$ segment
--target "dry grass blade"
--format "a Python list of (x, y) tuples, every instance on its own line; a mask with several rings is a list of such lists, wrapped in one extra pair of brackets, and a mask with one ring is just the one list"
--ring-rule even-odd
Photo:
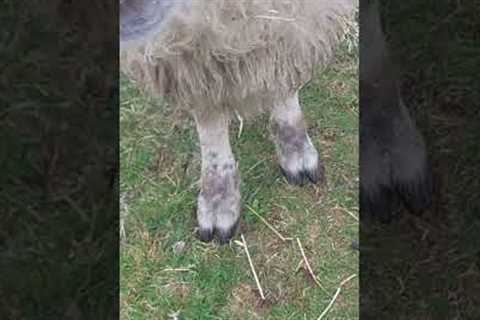
[(243, 243), (243, 247), (245, 250), (249, 263), (251, 270), (254, 276), (255, 281), (260, 293), (262, 300), (265, 300), (266, 299), (261, 286), (256, 272), (252, 261), (249, 253), (247, 244), (243, 234), (241, 234), (241, 238)]
[(240, 139), (243, 131), (243, 123), (244, 125), (243, 119), (239, 113), (235, 109), (235, 114), (239, 122), (239, 128), (238, 132), (237, 139)]
[(328, 293), (318, 280), (312, 269), (306, 256), (302, 245), (298, 237), (297, 236), (296, 240), (302, 255), (303, 259), (304, 262), (311, 276), (314, 281), (324, 292), (328, 294)]
[(291, 238), (287, 238), (285, 237), (279, 232), (270, 224), (262, 217), (252, 208), (248, 205), (245, 206), (258, 218), (271, 230), (283, 241), (290, 241), (293, 239)]
[(341, 291), (341, 288), (349, 281), (355, 277), (356, 277), (356, 274), (353, 274), (341, 282), (335, 293), (327, 307), (326, 307), (317, 320), (322, 320), (332, 307), (337, 298)]
[(333, 209), (337, 209), (342, 211), (346, 213), (358, 222), (359, 220), (359, 219), (355, 214), (348, 210), (342, 207), (338, 206), (337, 206)]

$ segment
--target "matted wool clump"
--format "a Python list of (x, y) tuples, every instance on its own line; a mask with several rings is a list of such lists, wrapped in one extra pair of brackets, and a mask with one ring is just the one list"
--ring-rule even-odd
[(244, 117), (249, 117), (267, 109), (289, 96), (312, 78), (313, 73), (317, 66), (324, 66), (336, 45), (341, 41), (353, 19), (354, 0), (192, 0), (190, 4), (175, 8), (162, 30), (144, 42), (140, 42), (121, 49), (121, 70), (149, 94), (163, 97), (175, 106), (205, 114), (222, 111), (235, 111)]

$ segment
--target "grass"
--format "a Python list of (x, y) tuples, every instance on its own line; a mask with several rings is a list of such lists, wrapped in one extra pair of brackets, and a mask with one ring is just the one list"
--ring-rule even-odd
[[(122, 214), (126, 236), (121, 245), (120, 262), (121, 282), (120, 301), (121, 319), (175, 319), (175, 312), (182, 319), (316, 319), (327, 306), (341, 281), (358, 271), (358, 253), (351, 248), (352, 240), (358, 239), (358, 223), (349, 213), (358, 216), (358, 73), (357, 54), (343, 50), (331, 66), (315, 78), (300, 94), (312, 140), (321, 154), (327, 171), (328, 185), (323, 187), (312, 186), (296, 187), (288, 185), (278, 170), (273, 147), (268, 138), (266, 116), (245, 125), (241, 137), (237, 138), (238, 126), (232, 127), (231, 140), (243, 180), (241, 189), (243, 198), (242, 217), (240, 232), (244, 234), (261, 284), (267, 298), (261, 301), (244, 250), (234, 242), (225, 246), (201, 243), (194, 235), (195, 218), (194, 214), (200, 167), (200, 154), (195, 130), (191, 119), (163, 104), (144, 97), (124, 78), (121, 83), (120, 140)], [(356, 277), (344, 287), (328, 315), (329, 319), (358, 319), (358, 283)], [(251, 210), (266, 220), (286, 237), (299, 237), (312, 268), (326, 292), (316, 286), (304, 266), (298, 267), (303, 258), (296, 242), (282, 242)]]

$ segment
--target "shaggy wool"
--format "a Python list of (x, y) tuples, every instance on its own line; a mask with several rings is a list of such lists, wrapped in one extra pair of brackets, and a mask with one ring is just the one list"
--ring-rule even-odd
[(148, 38), (121, 49), (121, 70), (141, 88), (149, 94), (162, 97), (175, 106), (203, 115), (233, 111), (247, 118), (269, 109), (275, 104), (289, 97), (312, 78), (314, 71), (326, 65), (334, 49), (351, 27), (356, 0), (191, 0), (190, 5), (180, 6), (170, 14), (163, 30)]

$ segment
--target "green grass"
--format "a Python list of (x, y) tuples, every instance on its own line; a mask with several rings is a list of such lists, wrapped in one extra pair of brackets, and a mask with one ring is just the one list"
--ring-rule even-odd
[[(279, 172), (273, 146), (269, 140), (265, 116), (245, 125), (242, 135), (238, 138), (238, 126), (232, 127), (231, 140), (241, 171), (243, 205), (240, 232), (244, 234), (267, 301), (262, 303), (243, 249), (233, 241), (230, 245), (205, 244), (196, 239), (194, 232), (195, 222), (194, 214), (200, 167), (200, 155), (196, 133), (191, 118), (164, 105), (143, 96), (127, 81), (122, 78), (121, 89), (120, 134), (122, 215), (124, 220), (126, 237), (121, 245), (120, 263), (121, 275), (121, 295), (120, 302), (122, 319), (168, 319), (173, 312), (178, 312), (181, 319), (316, 319), (326, 307), (342, 280), (358, 271), (358, 253), (351, 248), (351, 241), (358, 239), (358, 222), (347, 213), (358, 215), (358, 68), (357, 55), (342, 52), (331, 67), (317, 76), (301, 93), (301, 100), (309, 127), (309, 134), (322, 156), (327, 172), (328, 185), (323, 187), (312, 186), (298, 187), (289, 186)], [(358, 284), (356, 278), (345, 286), (329, 314), (328, 319), (358, 319)], [(316, 286), (303, 267), (296, 269), (303, 258), (295, 242), (284, 243), (253, 214), (248, 207), (260, 215), (286, 237), (299, 237), (315, 273), (326, 292)], [(186, 246), (181, 250), (174, 249), (182, 244)], [(182, 268), (187, 271), (168, 271)]]

